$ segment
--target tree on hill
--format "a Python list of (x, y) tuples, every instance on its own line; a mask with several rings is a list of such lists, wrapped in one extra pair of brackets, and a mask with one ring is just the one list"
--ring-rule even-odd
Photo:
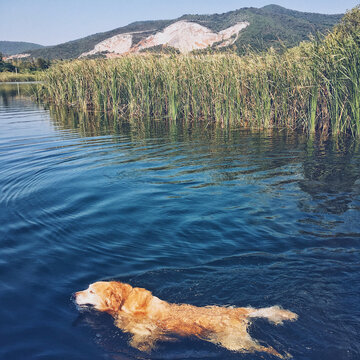
[(15, 71), (15, 67), (10, 63), (4, 61), (3, 59), (3, 55), (4, 54), (0, 53), (0, 72), (8, 71), (11, 72)]

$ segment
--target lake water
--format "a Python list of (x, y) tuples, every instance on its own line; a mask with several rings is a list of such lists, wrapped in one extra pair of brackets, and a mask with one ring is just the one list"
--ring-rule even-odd
[(15, 85), (0, 85), (0, 359), (31, 359), (272, 359), (270, 355), (232, 353), (209, 343), (194, 339), (181, 339), (174, 343), (162, 343), (149, 355), (130, 348), (127, 335), (114, 326), (110, 316), (90, 311), (79, 313), (71, 299), (72, 293), (87, 287), (90, 282), (114, 279), (147, 288), (164, 300), (201, 306), (212, 304), (261, 307), (280, 305), (299, 314), (298, 321), (275, 327), (262, 319), (254, 321), (250, 329), (251, 335), (265, 345), (270, 345), (282, 353), (288, 352), (296, 359), (360, 359), (360, 145), (350, 139), (339, 141), (312, 139), (284, 132), (254, 132), (158, 123), (120, 124), (112, 119), (86, 118), (80, 114), (62, 109), (47, 109), (27, 98), (28, 87)]

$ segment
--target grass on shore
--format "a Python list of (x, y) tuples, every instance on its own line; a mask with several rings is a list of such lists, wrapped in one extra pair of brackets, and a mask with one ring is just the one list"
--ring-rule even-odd
[(36, 73), (23, 73), (5, 72), (0, 72), (0, 82), (17, 82), (34, 81), (38, 80), (39, 75)]
[(344, 19), (332, 32), (322, 39), (306, 42), (281, 54), (273, 50), (261, 54), (251, 53), (242, 57), (232, 54), (204, 55), (173, 55), (169, 56), (149, 55), (140, 56), (134, 55), (112, 60), (77, 60), (56, 65), (44, 74), (44, 84), (39, 89), (39, 97), (60, 105), (68, 105), (87, 111), (113, 112), (114, 114), (133, 118), (180, 119), (187, 121), (213, 121), (224, 126), (240, 126), (254, 128), (278, 128), (301, 129), (311, 134), (316, 132), (333, 134), (350, 133), (355, 136), (360, 137), (360, 10), (358, 6), (345, 15)]

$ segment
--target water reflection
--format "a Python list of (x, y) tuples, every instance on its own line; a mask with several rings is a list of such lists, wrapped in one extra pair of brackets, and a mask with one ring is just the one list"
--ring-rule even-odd
[[(352, 138), (332, 139), (308, 138), (303, 134), (286, 131), (254, 131), (239, 129), (224, 129), (212, 124), (198, 124), (181, 122), (141, 120), (128, 121), (114, 117), (110, 114), (87, 114), (70, 109), (49, 106), (50, 114), (57, 129), (65, 132), (74, 131), (83, 138), (92, 138), (104, 136), (111, 136), (113, 143), (127, 142), (130, 148), (137, 148), (141, 142), (142, 146), (165, 143), (174, 145), (173, 152), (168, 154), (175, 162), (183, 147), (193, 155), (194, 163), (197, 167), (188, 170), (188, 174), (206, 170), (211, 172), (211, 180), (200, 187), (226, 183), (230, 185), (237, 185), (239, 181), (269, 181), (268, 191), (273, 191), (273, 187), (282, 187), (292, 184), (297, 184), (300, 190), (310, 195), (312, 200), (299, 201), (299, 208), (303, 211), (318, 214), (342, 214), (351, 209), (357, 208), (354, 199), (359, 192), (360, 165), (359, 154), (359, 144)], [(270, 182), (275, 175), (277, 182)]]
[(34, 88), (35, 84), (33, 83), (7, 83), (1, 84), (0, 82), (0, 105), (3, 106), (8, 107), (9, 105), (9, 101), (17, 99), (30, 99), (33, 93)]
[(359, 194), (360, 187), (359, 186), (360, 168), (359, 147), (357, 142), (350, 138), (344, 138), (336, 141), (326, 140), (327, 141), (309, 139), (306, 146), (306, 156), (303, 161), (303, 168), (304, 180), (300, 182), (300, 188), (304, 191), (310, 194), (315, 202), (312, 208), (312, 212), (319, 213), (341, 214), (353, 207), (354, 195)]
[[(202, 186), (224, 183), (235, 185), (237, 181), (265, 180), (280, 174), (281, 180), (268, 185), (278, 187), (296, 183), (300, 190), (310, 195), (313, 201), (299, 201), (300, 210), (317, 214), (342, 214), (351, 209), (358, 209), (358, 205), (355, 201), (360, 189), (359, 143), (351, 137), (334, 139), (308, 138), (303, 134), (286, 131), (253, 131), (241, 129), (223, 129), (216, 125), (207, 123), (195, 124), (191, 122), (154, 121), (147, 119), (129, 121), (115, 117), (111, 114), (88, 114), (69, 108), (48, 105), (44, 108), (48, 110), (56, 128), (66, 136), (72, 134), (88, 139), (106, 136), (115, 144), (126, 142), (130, 148), (137, 148), (140, 142), (143, 146), (165, 143), (174, 145), (174, 153), (168, 156), (179, 155), (183, 146), (197, 159), (196, 164), (200, 171), (211, 170), (211, 181)], [(11, 100), (29, 100), (33, 92), (34, 84), (21, 84), (15, 83), (0, 85), (0, 104), (7, 108)], [(298, 173), (299, 165), (301, 169), (301, 178)], [(189, 173), (198, 171), (190, 168)]]

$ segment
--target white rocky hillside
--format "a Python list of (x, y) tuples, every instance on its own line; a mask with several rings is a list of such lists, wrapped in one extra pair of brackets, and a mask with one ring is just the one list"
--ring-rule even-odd
[(109, 57), (128, 53), (132, 52), (135, 53), (148, 48), (161, 45), (166, 46), (170, 46), (177, 49), (182, 53), (186, 53), (193, 50), (206, 48), (215, 44), (219, 47), (229, 46), (236, 41), (241, 31), (246, 28), (249, 24), (248, 22), (240, 22), (233, 26), (216, 33), (205, 27), (194, 22), (182, 21), (178, 21), (167, 27), (163, 30), (145, 38), (138, 43), (134, 45), (132, 40), (134, 33), (131, 32), (117, 35), (107, 39), (95, 45), (94, 49), (88, 52), (82, 53), (79, 57), (83, 57), (100, 53), (105, 53)]

